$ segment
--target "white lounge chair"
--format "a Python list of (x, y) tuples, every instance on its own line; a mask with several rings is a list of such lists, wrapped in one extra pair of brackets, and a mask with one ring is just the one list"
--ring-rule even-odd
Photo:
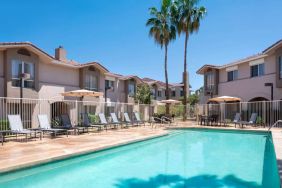
[(112, 124), (118, 127), (120, 125), (122, 127), (123, 122), (119, 121), (115, 113), (110, 113), (112, 120)]
[(43, 132), (43, 133), (46, 132), (53, 133), (55, 138), (57, 134), (57, 133), (61, 133), (62, 132), (66, 134), (68, 137), (68, 130), (64, 129), (54, 128), (52, 128), (48, 119), (48, 116), (45, 114), (41, 114), (39, 115), (38, 116), (39, 126), (39, 130)]
[(145, 121), (142, 121), (140, 117), (140, 114), (138, 112), (134, 112), (135, 120), (135, 122), (139, 125), (143, 124), (145, 127)]
[(134, 126), (134, 125), (138, 126), (138, 123), (134, 121), (131, 120), (127, 112), (124, 113), (125, 122), (129, 125)]
[(32, 134), (34, 134), (36, 139), (37, 135), (38, 132), (40, 135), (40, 141), (42, 138), (42, 133), (41, 131), (25, 129), (23, 127), (22, 121), (20, 115), (8, 115), (8, 119), (10, 128), (11, 129), (11, 133), (16, 134), (16, 138), (19, 135), (25, 135), (26, 137), (26, 142), (28, 138), (28, 134), (31, 138), (32, 136)]

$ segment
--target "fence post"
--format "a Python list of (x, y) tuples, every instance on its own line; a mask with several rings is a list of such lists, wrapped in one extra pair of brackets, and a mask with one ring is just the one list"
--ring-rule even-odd
[(74, 122), (74, 124), (78, 123), (78, 116), (79, 118), (78, 113), (78, 101), (76, 99), (75, 103), (76, 113), (76, 118), (77, 122)]
[(241, 116), (242, 118), (242, 102), (239, 102), (239, 109), (240, 117), (240, 121), (242, 121)]
[[(266, 101), (263, 101), (263, 117), (262, 117), (262, 123), (265, 123), (266, 124), (266, 121), (265, 120), (266, 120)], [(265, 122), (264, 121), (265, 121)]]

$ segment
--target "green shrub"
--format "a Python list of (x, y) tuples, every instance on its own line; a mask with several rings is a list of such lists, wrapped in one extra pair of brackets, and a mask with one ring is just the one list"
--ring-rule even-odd
[(99, 121), (99, 117), (98, 116), (93, 114), (89, 114), (88, 117), (89, 115), (89, 119), (91, 123), (98, 123)]
[(54, 118), (56, 119), (52, 119), (51, 122), (52, 127), (59, 127), (60, 125), (60, 119), (58, 118)]
[(0, 120), (0, 130), (9, 130), (10, 128), (9, 129), (9, 124), (8, 120), (2, 120), (4, 119)]
[(174, 105), (173, 107), (173, 104), (170, 108), (170, 114), (176, 116), (174, 117), (179, 117), (183, 115), (184, 110), (184, 106), (180, 105), (182, 106), (178, 105)]
[(160, 104), (157, 108), (157, 114), (165, 114), (166, 112), (165, 106), (160, 106)]
[(261, 118), (263, 117), (258, 116), (256, 122), (258, 124), (263, 124), (264, 122), (265, 121)]

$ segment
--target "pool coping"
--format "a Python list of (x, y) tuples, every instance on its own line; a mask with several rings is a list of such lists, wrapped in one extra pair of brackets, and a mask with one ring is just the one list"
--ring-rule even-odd
[(127, 141), (118, 142), (113, 144), (109, 144), (91, 149), (86, 149), (82, 151), (79, 151), (71, 153), (63, 154), (58, 156), (52, 157), (45, 159), (40, 159), (31, 161), (33, 162), (28, 162), (21, 164), (19, 164), (12, 166), (1, 168), (0, 169), (0, 175), (2, 174), (9, 173), (15, 171), (24, 169), (31, 168), (35, 166), (43, 164), (57, 161), (69, 158), (76, 157), (82, 155), (86, 155), (92, 153), (101, 151), (127, 145), (136, 143), (153, 139), (162, 137), (170, 135), (169, 134), (169, 132), (164, 132), (166, 133), (161, 133), (157, 135), (154, 135), (136, 139), (131, 140)]

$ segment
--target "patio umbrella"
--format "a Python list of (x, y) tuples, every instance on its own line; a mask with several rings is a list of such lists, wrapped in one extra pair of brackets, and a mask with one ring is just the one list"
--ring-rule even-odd
[(92, 97), (96, 97), (103, 96), (103, 93), (101, 92), (97, 92), (83, 89), (82, 90), (78, 90), (70, 91), (63, 93), (61, 93), (62, 96), (77, 97), (83, 97), (87, 96)]
[(181, 101), (170, 99), (168, 100), (164, 100), (160, 101), (161, 103), (170, 104), (177, 104), (181, 103)]
[(222, 97), (217, 97), (209, 99), (209, 102), (234, 102), (241, 101), (241, 99), (236, 97), (226, 96), (220, 96)]
[[(222, 97), (217, 97), (209, 99), (209, 102), (236, 102), (241, 101), (241, 99), (236, 97), (226, 96), (220, 96)], [(225, 105), (223, 106), (219, 105), (222, 107), (224, 107), (224, 120), (226, 116)]]

